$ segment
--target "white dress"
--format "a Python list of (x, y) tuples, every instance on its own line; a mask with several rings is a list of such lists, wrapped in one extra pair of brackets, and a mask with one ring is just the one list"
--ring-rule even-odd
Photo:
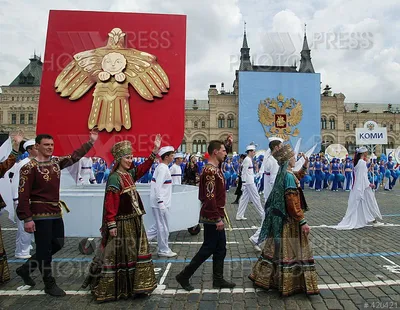
[(354, 175), (353, 186), (350, 192), (346, 214), (342, 220), (335, 228), (339, 230), (347, 230), (365, 227), (368, 223), (373, 222), (376, 218), (382, 219), (382, 217), (375, 196), (368, 179), (368, 170), (366, 162), (361, 158), (354, 169)]

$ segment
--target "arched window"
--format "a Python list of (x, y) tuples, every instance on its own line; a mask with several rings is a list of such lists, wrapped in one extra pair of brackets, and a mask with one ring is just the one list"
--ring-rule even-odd
[(206, 125), (205, 121), (202, 121), (201, 126), (201, 128), (205, 128), (206, 126)]
[(321, 120), (321, 129), (326, 129), (327, 127), (327, 121), (325, 117), (322, 117)]
[(181, 144), (178, 149), (178, 152), (186, 153), (186, 141), (184, 140), (182, 140)]
[(355, 123), (353, 123), (353, 130), (355, 130), (357, 126), (357, 124)]
[(349, 153), (353, 153), (355, 152), (355, 148), (356, 148), (355, 142), (351, 141), (347, 141), (346, 140), (345, 147)]
[(198, 122), (196, 120), (194, 123), (194, 128), (196, 128), (197, 130), (198, 126)]
[(225, 117), (222, 115), (221, 114), (218, 118), (218, 128), (224, 128), (225, 126)]
[(335, 120), (332, 116), (329, 120), (330, 124), (330, 129), (333, 130), (335, 129)]
[(234, 126), (234, 119), (233, 115), (229, 115), (227, 121), (227, 127), (230, 128), (234, 128), (235, 124)]
[(207, 152), (207, 144), (206, 140), (203, 140), (201, 146), (201, 153), (203, 153)]
[(198, 152), (198, 148), (202, 146), (198, 145), (200, 144), (200, 141), (194, 140), (192, 146), (192, 153), (196, 153)]
[(349, 131), (350, 129), (350, 124), (348, 123), (346, 123), (345, 128), (346, 131)]
[(389, 126), (389, 130), (392, 131), (393, 131), (393, 124), (390, 124)]

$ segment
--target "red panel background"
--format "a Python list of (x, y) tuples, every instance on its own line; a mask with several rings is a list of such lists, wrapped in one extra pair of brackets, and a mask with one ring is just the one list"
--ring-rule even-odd
[(58, 75), (72, 59), (73, 55), (79, 52), (105, 46), (107, 42), (108, 34), (113, 28), (119, 28), (126, 33), (126, 46), (155, 55), (158, 62), (169, 77), (170, 89), (162, 98), (156, 98), (152, 101), (148, 101), (140, 97), (133, 88), (129, 85), (130, 99), (130, 107), (132, 127), (128, 130), (123, 128), (120, 132), (113, 131), (109, 133), (104, 130), (100, 132), (99, 140), (87, 156), (99, 156), (111, 163), (112, 157), (110, 150), (114, 143), (126, 139), (132, 142), (135, 156), (143, 157), (148, 155), (153, 146), (154, 136), (159, 132), (163, 137), (162, 146), (171, 145), (176, 148), (180, 145), (184, 132), (185, 88), (186, 38), (186, 16), (180, 15), (69, 11), (50, 11), (38, 113), (37, 134), (46, 133), (50, 134), (54, 137), (55, 147), (54, 155), (64, 155), (70, 153), (89, 139), (88, 119), (92, 103), (94, 86), (82, 97), (74, 102), (55, 93), (54, 83)]

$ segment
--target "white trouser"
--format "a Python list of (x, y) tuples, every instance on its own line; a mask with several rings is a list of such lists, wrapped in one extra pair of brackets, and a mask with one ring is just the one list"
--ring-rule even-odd
[(17, 232), (16, 237), (16, 241), (15, 256), (26, 256), (30, 255), (31, 245), (34, 235), (33, 233), (29, 233), (25, 232), (24, 225), (24, 221), (22, 221), (18, 219), (16, 219), (18, 229)]
[(264, 215), (264, 211), (261, 204), (260, 197), (257, 190), (256, 186), (253, 182), (253, 184), (243, 184), (242, 189), (243, 193), (239, 201), (239, 205), (236, 217), (239, 218), (244, 217), (244, 216), (249, 200), (252, 202), (260, 216), (261, 217), (265, 216)]
[(167, 216), (168, 218), (169, 209), (167, 208), (166, 212), (162, 213), (159, 208), (152, 208), (153, 215), (155, 220), (155, 224), (153, 224), (151, 228), (147, 231), (147, 236), (149, 241), (157, 237), (158, 249), (158, 253), (168, 253), (172, 252), (168, 245), (169, 231), (168, 223)]
[(266, 202), (272, 190), (274, 184), (272, 183), (271, 185), (271, 176), (264, 175), (264, 196), (265, 202)]
[(259, 228), (257, 230), (250, 238), (253, 242), (253, 243), (258, 244), (258, 241), (261, 230), (265, 217), (265, 215), (264, 215), (261, 220), (261, 224)]

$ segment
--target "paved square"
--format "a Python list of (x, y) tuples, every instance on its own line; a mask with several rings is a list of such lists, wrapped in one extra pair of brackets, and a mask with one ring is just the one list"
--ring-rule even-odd
[[(186, 231), (171, 233), (170, 240), (172, 250), (178, 253), (178, 257), (171, 259), (159, 259), (156, 254), (156, 245), (152, 243), (152, 251), (159, 283), (157, 290), (148, 298), (101, 304), (94, 302), (88, 291), (80, 289), (86, 269), (93, 256), (86, 256), (79, 253), (78, 248), (79, 238), (67, 238), (65, 246), (54, 258), (54, 274), (60, 287), (67, 291), (67, 297), (55, 298), (45, 295), (43, 291), (44, 286), (38, 270), (32, 275), (37, 284), (34, 290), (22, 291), (16, 290), (23, 284), (14, 270), (24, 261), (14, 258), (16, 228), (8, 221), (6, 212), (1, 215), (0, 220), (11, 273), (11, 281), (0, 286), (0, 309), (92, 309), (102, 308), (167, 309), (344, 309), (400, 309), (400, 187), (390, 192), (378, 191), (376, 195), (386, 225), (378, 228), (369, 227), (350, 231), (338, 231), (326, 226), (337, 224), (345, 214), (349, 193), (325, 191), (319, 193), (309, 189), (304, 190), (310, 209), (305, 215), (312, 228), (311, 236), (321, 292), (319, 296), (298, 295), (283, 299), (274, 291), (255, 290), (252, 283), (247, 277), (257, 257), (248, 239), (255, 231), (260, 222), (251, 203), (247, 208), (245, 221), (235, 221), (237, 206), (228, 203), (234, 201), (233, 188), (228, 195), (227, 210), (232, 222), (233, 230), (227, 232), (228, 249), (225, 267), (225, 276), (238, 284), (234, 290), (216, 290), (212, 289), (212, 262), (206, 262), (195, 274), (191, 281), (196, 290), (189, 293), (179, 288), (174, 277), (194, 255), (202, 244), (202, 233), (193, 237)], [(71, 212), (79, 212), (79, 206), (73, 206)]]

